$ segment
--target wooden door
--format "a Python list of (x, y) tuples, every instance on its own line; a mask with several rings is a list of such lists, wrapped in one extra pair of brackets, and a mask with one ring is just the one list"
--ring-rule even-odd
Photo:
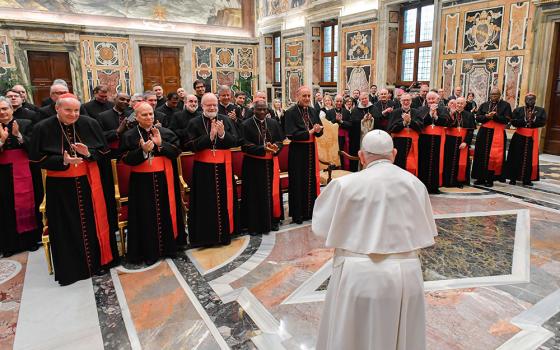
[(32, 87), (34, 103), (39, 106), (43, 100), (49, 97), (50, 93), (50, 87), (55, 79), (62, 79), (66, 81), (70, 92), (73, 92), (71, 72), (68, 52), (27, 51), (31, 83)]
[(165, 94), (172, 92), (176, 92), (181, 85), (179, 55), (179, 49), (175, 48), (153, 47), (140, 47), (141, 63), (142, 65), (144, 90), (151, 90), (154, 84), (161, 84)]
[(560, 24), (556, 24), (556, 31), (555, 36), (557, 39), (553, 41), (556, 42), (556, 48), (553, 52), (553, 60), (554, 58), (552, 81), (549, 110), (547, 114), (548, 121), (547, 122), (546, 134), (544, 146), (544, 153), (560, 155), (560, 45), (557, 40), (560, 39)]

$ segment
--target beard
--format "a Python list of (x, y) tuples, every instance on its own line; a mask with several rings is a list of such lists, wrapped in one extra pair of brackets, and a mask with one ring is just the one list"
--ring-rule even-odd
[(186, 109), (191, 113), (195, 113), (198, 108), (198, 106), (194, 107), (191, 107), (187, 106)]
[(212, 112), (206, 112), (205, 110), (204, 115), (207, 117), (211, 119), (212, 119), (216, 118), (218, 113), (216, 112), (218, 111)]

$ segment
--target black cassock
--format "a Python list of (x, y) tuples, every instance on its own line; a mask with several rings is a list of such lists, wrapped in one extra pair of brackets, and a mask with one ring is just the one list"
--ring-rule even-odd
[[(346, 152), (350, 155), (350, 133), (352, 128), (351, 113), (344, 107), (340, 109), (333, 108), (327, 111), (326, 114), (326, 119), (333, 123), (335, 123), (339, 125), (338, 141), (339, 145), (339, 149)], [(349, 163), (346, 157), (340, 156), (341, 166), (346, 170), (350, 170)], [(340, 121), (337, 120), (337, 115), (341, 115), (343, 117)]]
[[(98, 240), (91, 187), (87, 176), (69, 177), (47, 176), (46, 181), (47, 213), (49, 234), (55, 271), (55, 279), (63, 286), (79, 280), (88, 278), (99, 270), (102, 264), (101, 259), (100, 241), (107, 242), (107, 239)], [(81, 116), (73, 125), (63, 125), (55, 115), (36, 124), (33, 131), (30, 159), (49, 171), (71, 171), (72, 165), (63, 165), (63, 151), (73, 154), (69, 144), (82, 143), (88, 146), (91, 157), (84, 160), (84, 165), (95, 166), (95, 162), (99, 170), (102, 188), (95, 192), (96, 196), (102, 191), (102, 198), (104, 199), (109, 227), (109, 243), (113, 264), (118, 261), (118, 250), (114, 233), (118, 229), (114, 189), (110, 161), (107, 155), (109, 151), (100, 127), (97, 121), (87, 116)]]
[(182, 149), (186, 149), (188, 141), (187, 127), (190, 120), (202, 114), (197, 110), (193, 113), (189, 112), (186, 108), (182, 110), (174, 113), (171, 118), (169, 125), (169, 129), (175, 133), (179, 137), (179, 141)]
[[(316, 173), (318, 160), (316, 158), (316, 142), (308, 142), (312, 139), (309, 133), (315, 123), (322, 125), (317, 111), (310, 107), (302, 107), (298, 105), (292, 105), (286, 112), (284, 117), (285, 121), (285, 134), (292, 141), (289, 147), (288, 162), (289, 184), (289, 214), (296, 223), (302, 220), (307, 220), (311, 218), (315, 201), (318, 195)], [(324, 131), (314, 134), (315, 137), (320, 137)]]
[[(506, 166), (506, 178), (513, 180), (520, 180), (526, 183), (539, 180), (538, 147), (538, 139), (536, 143), (533, 137), (528, 137), (520, 134), (521, 130), (513, 134), (508, 150)], [(514, 110), (512, 116), (511, 124), (519, 129), (526, 128), (532, 131), (546, 125), (546, 113), (543, 108), (535, 106), (532, 115), (526, 107), (519, 107)], [(533, 164), (533, 151), (537, 152), (536, 156), (537, 164)], [(535, 132), (537, 137), (538, 138), (538, 132)], [(537, 150), (533, 150), (536, 145)], [(536, 166), (535, 172), (532, 170)]]
[(113, 102), (108, 101), (104, 102), (100, 102), (95, 99), (93, 99), (88, 102), (84, 104), (83, 103), (84, 108), (89, 116), (95, 119), (98, 119), (99, 114), (106, 111), (111, 110), (114, 106)]
[[(450, 113), (450, 119), (445, 140), (444, 153), (443, 187), (453, 187), (463, 183), (470, 184), (470, 163), (469, 150), (473, 137), (476, 124), (474, 116), (471, 112), (464, 110), (463, 112)], [(466, 165), (463, 171), (460, 166), (461, 152), (466, 152)], [(460, 150), (460, 146), (462, 142), (466, 143), (466, 150)], [(464, 137), (450, 134), (453, 132), (462, 134), (466, 133)]]
[[(411, 120), (409, 125), (405, 127), (402, 115), (405, 111), (401, 108), (397, 109), (393, 110), (388, 127), (387, 132), (392, 133), (398, 133), (408, 128), (420, 134), (423, 128), (423, 121), (417, 110), (411, 107), (408, 112), (411, 114)], [(411, 130), (412, 137), (393, 137), (394, 148), (397, 149), (397, 152), (394, 164), (406, 170), (407, 158), (412, 146), (413, 142), (412, 136), (414, 136)], [(418, 164), (415, 164), (417, 170)]]
[[(177, 244), (186, 244), (184, 221), (182, 215), (180, 192), (176, 163), (176, 159), (180, 152), (178, 139), (172, 131), (162, 127), (158, 128), (163, 142), (160, 147), (155, 146), (151, 156), (146, 157), (139, 144), (141, 135), (144, 141), (149, 141), (148, 131), (137, 126), (123, 133), (121, 143), (122, 161), (132, 167), (129, 184), (127, 254), (127, 259), (132, 262), (153, 262), (163, 256), (174, 256), (177, 249)], [(149, 168), (152, 164), (155, 170), (156, 162), (167, 161), (168, 169), (158, 169), (152, 172), (135, 170), (135, 165)], [(165, 171), (170, 171), (174, 182), (169, 187)], [(169, 199), (173, 192), (175, 204), (172, 208)], [(172, 210), (176, 218), (176, 227), (174, 228), (172, 222)], [(174, 238), (174, 230), (177, 234), (177, 239)]]
[[(492, 121), (502, 125), (504, 129), (511, 118), (511, 107), (509, 103), (501, 99), (498, 103), (488, 102), (483, 103), (479, 108), (476, 115), (476, 121), (482, 124), (477, 133), (475, 144), (475, 151), (472, 170), (471, 177), (482, 181), (490, 182), (496, 179), (502, 179), (503, 175), (499, 168), (505, 166), (506, 154), (505, 150), (506, 140), (506, 134), (505, 129), (500, 133), (496, 134), (493, 128), (488, 127), (487, 123)], [(494, 140), (495, 136), (501, 138), (500, 143), (504, 146), (501, 150), (491, 146), (499, 140)], [(491, 119), (486, 116), (490, 111), (495, 111), (498, 113)], [(497, 164), (492, 171), (492, 164)]]
[[(38, 209), (42, 199), (42, 183), (40, 169), (35, 168), (38, 172), (30, 166), (27, 155), (33, 123), (29, 120), (18, 120), (19, 131), (22, 135), (23, 143), (20, 144), (19, 140), (12, 134), (13, 120), (6, 124), (0, 123), (0, 127), (8, 129), (9, 135), (4, 144), (0, 149), (0, 224), (2, 228), (0, 235), (0, 252), (6, 256), (19, 252), (35, 248), (41, 239), (41, 220)], [(26, 218), (26, 225), (18, 227), (16, 219), (16, 203), (14, 183), (15, 175), (19, 177), (17, 181), (22, 181), (19, 176), (26, 175), (25, 182), (31, 186), (23, 188), (27, 197), (31, 196), (34, 202), (24, 203), (23, 214)], [(15, 168), (14, 163), (9, 164), (7, 157), (11, 153), (11, 157), (17, 158)], [(16, 175), (14, 170), (21, 171)], [(27, 169), (19, 169), (27, 165)], [(27, 206), (34, 203), (34, 207)]]
[(240, 135), (241, 133), (241, 125), (243, 121), (243, 117), (241, 115), (242, 110), (235, 104), (231, 103), (230, 102), (227, 106), (223, 106), (223, 105), (219, 103), (218, 106), (218, 113), (222, 115), (227, 116), (228, 116), (229, 119), (229, 113), (233, 111), (235, 112), (236, 117), (235, 121), (231, 118), (230, 117), (231, 123), (235, 125), (237, 134)]
[[(192, 186), (190, 193), (188, 223), (189, 242), (192, 247), (209, 246), (220, 244), (229, 244), (234, 228), (230, 230), (229, 219), (230, 214), (235, 216), (235, 209), (236, 197), (235, 184), (232, 172), (233, 193), (234, 213), (229, 213), (228, 206), (226, 171), (225, 163), (211, 163), (195, 160), (193, 165)], [(216, 118), (223, 122), (225, 131), (223, 139), (218, 137), (212, 142), (209, 135), (211, 128), (211, 120), (201, 115), (192, 119), (189, 123), (187, 130), (189, 141), (186, 148), (194, 153), (213, 150), (227, 150), (238, 145), (238, 135), (234, 126), (229, 117), (218, 114)]]
[(117, 131), (121, 123), (126, 117), (125, 113), (120, 113), (114, 109), (108, 110), (103, 112), (98, 115), (97, 119), (103, 131), (103, 134), (109, 147), (111, 151), (109, 157), (115, 159), (120, 158), (120, 153), (119, 149), (120, 145), (120, 139), (121, 135), (118, 134)]
[(169, 125), (172, 118), (173, 114), (179, 111), (180, 110), (176, 108), (172, 108), (167, 105), (167, 103), (165, 103), (160, 106), (159, 104), (155, 111), (166, 115), (165, 122), (162, 121), (162, 124), (164, 127), (169, 128)]
[(392, 114), (390, 113), (383, 114), (383, 111), (388, 108), (391, 107), (394, 109), (398, 108), (393, 100), (383, 101), (379, 100), (373, 105), (374, 109), (374, 129), (378, 129), (386, 131), (389, 125), (390, 119)]
[[(372, 104), (366, 107), (362, 107), (359, 103), (351, 112), (351, 117), (352, 127), (350, 131), (350, 144), (349, 142), (350, 154), (353, 156), (357, 156), (360, 149), (361, 133), (361, 122), (365, 115), (369, 113), (374, 117), (376, 112)], [(354, 172), (357, 171), (359, 166), (358, 161), (350, 161), (350, 170)], [(374, 120), (374, 128), (375, 126), (375, 118)]]
[[(240, 124), (243, 137), (242, 144), (242, 150), (245, 154), (243, 159), (242, 174), (242, 203), (241, 210), (242, 226), (252, 233), (265, 233), (271, 231), (272, 223), (278, 223), (283, 217), (282, 195), (279, 182), (277, 189), (279, 194), (277, 203), (273, 202), (273, 159), (259, 159), (251, 156), (264, 157), (266, 153), (264, 145), (268, 142), (277, 144), (279, 148), (278, 154), (282, 148), (284, 137), (279, 123), (275, 119), (265, 118), (262, 122), (253, 117)], [(273, 216), (273, 207), (275, 203), (281, 209), (281, 215)]]
[(429, 192), (437, 192), (440, 185), (439, 170), (442, 165), (439, 159), (443, 157), (441, 148), (443, 140), (440, 135), (434, 135), (428, 134), (433, 130), (435, 126), (446, 127), (449, 121), (449, 114), (447, 108), (440, 106), (437, 107), (437, 121), (430, 116), (430, 106), (424, 106), (416, 109), (424, 122), (424, 127), (419, 139), (419, 152), (418, 177), (425, 185)]

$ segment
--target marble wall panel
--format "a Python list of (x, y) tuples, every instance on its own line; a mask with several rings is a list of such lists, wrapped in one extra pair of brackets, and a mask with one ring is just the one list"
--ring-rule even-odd
[(15, 67), (14, 58), (14, 54), (13, 45), (8, 35), (7, 31), (0, 31), (0, 68), (11, 68)]
[(457, 53), (458, 40), (459, 30), (459, 13), (450, 13), (445, 16), (444, 42), (444, 46), (443, 50), (444, 54), (450, 54)]
[(510, 7), (509, 25), (508, 42), (508, 50), (521, 49), (525, 49), (529, 11), (529, 2), (522, 2), (518, 3), (512, 3)]
[(397, 73), (397, 45), (394, 44), (398, 41), (398, 28), (390, 27), (388, 30), (387, 60), (386, 74), (387, 78), (386, 83), (390, 85), (396, 84), (398, 76)]
[(474, 93), (474, 98), (478, 106), (488, 100), (491, 88), (497, 86), (498, 80), (498, 72), (499, 58), (489, 58), (478, 61), (470, 59), (466, 59), (462, 61), (462, 79), (464, 86), (464, 91)]
[(443, 70), (442, 79), (442, 87), (445, 91), (445, 96), (451, 95), (455, 86), (455, 74), (456, 60), (448, 59), (443, 62), (442, 72)]
[(314, 85), (318, 85), (321, 80), (322, 82), (321, 71), (322, 71), (321, 66), (321, 43), (320, 39), (316, 39), (312, 40), (313, 62), (313, 68), (314, 66), (312, 80)]
[(346, 89), (359, 89), (362, 91), (369, 91), (369, 86), (375, 76), (376, 64), (376, 53), (375, 49), (376, 45), (376, 23), (371, 22), (359, 24), (343, 26), (342, 31), (342, 43), (340, 59), (340, 68), (342, 71), (342, 83), (338, 87), (340, 93)]
[(0, 349), (11, 349), (13, 348), (19, 315), (25, 276), (27, 268), (28, 253), (22, 253), (13, 256), (8, 259), (6, 258), (0, 260)]
[(504, 99), (508, 102), (513, 106), (518, 105), (520, 93), (520, 89), (522, 80), (523, 66), (524, 56), (513, 56), (511, 57), (506, 57), (505, 62), (505, 69), (503, 87), (504, 85)]
[(367, 60), (371, 59), (372, 51), (372, 41), (373, 30), (368, 29), (366, 30), (362, 30), (346, 32), (345, 37), (346, 45), (346, 49), (344, 52), (346, 56), (346, 61), (354, 61)]
[(223, 70), (218, 70), (216, 76), (218, 85), (226, 85), (230, 86), (234, 84), (235, 82), (235, 72), (231, 71)]
[(362, 66), (354, 66), (346, 67), (345, 76), (347, 77), (346, 84), (347, 88), (352, 91), (357, 89), (361, 91), (368, 91), (370, 83), (371, 75), (371, 65), (364, 65)]
[(107, 85), (109, 89), (109, 97), (114, 98), (118, 92), (132, 93), (131, 86), (132, 68), (130, 64), (132, 60), (131, 56), (130, 43), (128, 38), (90, 35), (80, 35), (81, 61), (84, 86), (84, 99), (89, 101), (93, 96), (93, 90), (95, 86), (100, 84)]
[(215, 47), (215, 57), (216, 67), (219, 68), (227, 68), (234, 67), (235, 63), (234, 49), (233, 48), (225, 47), (227, 48), (221, 47)]
[(295, 67), (303, 66), (303, 38), (300, 39), (287, 41), (285, 43), (285, 66), (287, 69)]
[(285, 82), (284, 80), (285, 88), (285, 94), (286, 98), (285, 101), (287, 105), (289, 105), (296, 102), (296, 93), (298, 88), (304, 84), (303, 71), (302, 67), (298, 69), (285, 70)]

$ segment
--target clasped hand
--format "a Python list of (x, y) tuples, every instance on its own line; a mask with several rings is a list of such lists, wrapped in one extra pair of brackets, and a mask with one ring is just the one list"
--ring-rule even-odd
[(277, 144), (273, 144), (269, 142), (268, 141), (265, 145), (265, 151), (270, 153), (274, 153), (278, 152), (279, 148)]
[(316, 133), (322, 132), (321, 131), (323, 128), (323, 126), (319, 124), (314, 124), (312, 129), (309, 130), (310, 135), (311, 134)]
[(223, 122), (219, 120), (213, 119), (211, 124), (210, 137), (211, 141), (215, 141), (216, 136), (220, 137), (220, 138), (224, 136), (225, 132), (225, 128)]

